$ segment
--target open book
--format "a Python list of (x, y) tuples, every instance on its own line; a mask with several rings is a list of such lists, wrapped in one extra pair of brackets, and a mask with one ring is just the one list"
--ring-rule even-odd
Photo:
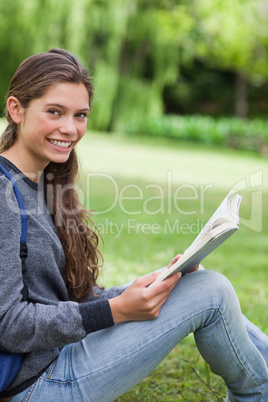
[(184, 275), (192, 269), (199, 263), (209, 254), (235, 232), (239, 227), (239, 208), (242, 197), (238, 194), (231, 190), (199, 234), (188, 249), (184, 253), (178, 261), (162, 273), (153, 284), (155, 284), (161, 281), (179, 271)]

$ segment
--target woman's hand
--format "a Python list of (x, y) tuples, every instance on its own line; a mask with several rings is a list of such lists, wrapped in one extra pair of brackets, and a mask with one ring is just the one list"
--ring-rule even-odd
[(172, 259), (167, 267), (168, 268), (169, 268), (173, 265), (181, 258), (182, 254), (177, 254), (176, 256), (172, 258)]
[[(168, 268), (169, 268), (174, 264), (181, 258), (182, 254), (177, 254), (171, 261), (167, 267)], [(199, 267), (199, 262), (193, 269), (188, 272), (189, 273), (191, 273), (197, 271)]]
[(137, 279), (120, 295), (114, 298), (109, 300), (114, 322), (116, 323), (128, 321), (138, 321), (154, 319), (158, 316), (162, 306), (168, 298), (170, 293), (178, 281), (181, 275), (180, 273), (175, 274), (152, 287), (148, 286), (149, 285), (156, 280), (160, 273), (153, 273)]

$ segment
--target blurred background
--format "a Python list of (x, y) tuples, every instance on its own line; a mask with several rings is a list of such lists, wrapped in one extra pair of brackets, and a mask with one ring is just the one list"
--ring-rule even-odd
[[(121, 284), (168, 264), (172, 257), (189, 246), (197, 234), (192, 228), (205, 223), (234, 184), (242, 184), (245, 191), (240, 211), (244, 220), (238, 232), (205, 260), (205, 266), (223, 273), (231, 280), (239, 297), (243, 312), (263, 330), (268, 332), (268, 286), (267, 277), (268, 231), (268, 98), (268, 0), (9, 0), (0, 0), (0, 114), (4, 113), (5, 96), (9, 82), (20, 62), (30, 55), (48, 50), (54, 47), (62, 47), (74, 53), (90, 70), (95, 89), (94, 107), (89, 119), (89, 131), (78, 149), (82, 167), (83, 200), (85, 207), (93, 211), (93, 219), (104, 241), (103, 251), (105, 263), (101, 281), (106, 286)], [(225, 399), (225, 387), (221, 379), (211, 374), (196, 350), (193, 338), (188, 336), (171, 354), (154, 373), (123, 397), (119, 401), (221, 401)], [(174, 205), (178, 188), (183, 199)], [(89, 176), (91, 172), (96, 174), (89, 185)], [(0, 122), (0, 128), (5, 129), (4, 117)], [(187, 233), (180, 231), (183, 225), (188, 227)], [(259, 182), (253, 182), (253, 177), (258, 177)], [(172, 184), (167, 180), (172, 176)]]
[[(18, 65), (23, 59), (34, 53), (45, 51), (52, 47), (63, 47), (75, 53), (91, 70), (96, 91), (94, 111), (91, 116), (90, 127), (95, 130), (151, 133), (157, 127), (155, 134), (174, 137), (182, 136), (186, 139), (202, 140), (201, 133), (195, 132), (195, 123), (200, 127), (200, 120), (176, 119), (176, 116), (199, 115), (212, 117), (201, 122), (213, 128), (212, 138), (203, 138), (205, 142), (228, 142), (236, 146), (245, 146), (245, 144), (236, 144), (236, 139), (227, 139), (228, 134), (239, 135), (243, 129), (239, 122), (223, 120), (221, 127), (215, 127), (223, 116), (255, 120), (255, 126), (246, 129), (248, 136), (263, 137), (262, 119), (266, 120), (268, 109), (268, 28), (268, 4), (266, 0), (115, 0), (111, 1), (105, 0), (13, 0), (8, 2), (0, 0), (0, 77), (1, 109), (9, 81)], [(253, 147), (262, 147), (258, 143), (246, 145)], [(184, 125), (183, 134), (179, 128)]]

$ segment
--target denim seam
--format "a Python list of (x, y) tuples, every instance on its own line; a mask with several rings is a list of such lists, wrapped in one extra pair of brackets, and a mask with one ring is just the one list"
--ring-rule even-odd
[[(55, 368), (56, 362), (56, 358), (51, 364), (48, 369), (48, 371), (47, 369), (48, 373), (47, 377), (48, 379), (51, 378), (51, 377), (53, 374)], [(44, 374), (43, 376), (40, 376), (44, 378)]]
[(259, 334), (254, 331), (253, 331), (249, 328), (247, 328), (247, 330), (251, 335), (257, 339), (262, 343), (264, 343), (262, 338), (261, 338)]
[(234, 351), (237, 358), (243, 368), (249, 377), (253, 382), (256, 386), (256, 387), (261, 394), (263, 397), (264, 395), (262, 391), (259, 387), (259, 385), (248, 370), (245, 366), (241, 360), (235, 347), (232, 341), (226, 325), (226, 323), (224, 319), (223, 313), (222, 313), (219, 308), (218, 310), (221, 316), (224, 326), (226, 333)]
[(31, 387), (28, 390), (28, 391), (24, 397), (22, 401), (23, 402), (29, 401), (37, 385), (37, 383), (39, 380), (39, 379), (34, 383), (33, 383)]
[(39, 381), (40, 380), (47, 382), (56, 383), (63, 385), (71, 385), (77, 382), (78, 380), (79, 379), (71, 380), (62, 380), (64, 381), (48, 378), (44, 378), (40, 377)]

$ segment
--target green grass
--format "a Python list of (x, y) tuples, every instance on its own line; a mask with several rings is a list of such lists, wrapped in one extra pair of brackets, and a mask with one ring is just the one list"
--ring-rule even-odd
[[(129, 138), (93, 133), (89, 133), (78, 148), (83, 172), (83, 191), (81, 195), (87, 208), (100, 212), (92, 216), (104, 241), (103, 253), (105, 261), (101, 281), (106, 286), (119, 285), (167, 264), (174, 255), (188, 247), (201, 227), (215, 210), (230, 188), (244, 178), (249, 188), (249, 178), (255, 172), (262, 172), (262, 184), (252, 189), (262, 192), (263, 209), (259, 199), (254, 201), (254, 211), (262, 212), (262, 231), (256, 231), (242, 223), (237, 233), (203, 261), (206, 268), (224, 273), (232, 282), (240, 300), (243, 312), (264, 331), (268, 332), (268, 292), (267, 269), (268, 241), (268, 213), (266, 207), (268, 200), (268, 159), (247, 153), (188, 144), (160, 139), (148, 139)], [(205, 364), (195, 348), (193, 337), (190, 336), (179, 344), (152, 374), (121, 398), (118, 401), (223, 401), (225, 396), (225, 387), (220, 377), (207, 373)], [(251, 191), (244, 190), (241, 208), (242, 219), (249, 219), (251, 215)], [(188, 199), (174, 199), (176, 194)]]
[[(213, 269), (223, 273), (231, 280), (238, 295), (243, 312), (264, 331), (268, 332), (268, 292), (267, 269), (268, 241), (268, 212), (266, 207), (268, 200), (268, 159), (251, 153), (218, 148), (212, 145), (194, 144), (160, 138), (144, 138), (88, 133), (79, 146), (79, 154), (83, 171), (81, 196), (86, 207), (100, 213), (93, 215), (93, 219), (98, 227), (104, 241), (103, 254), (105, 259), (104, 268), (100, 279), (105, 286), (120, 285), (167, 264), (173, 256), (188, 247), (201, 227), (212, 214), (231, 187), (245, 179), (248, 187), (250, 177), (256, 172), (262, 172), (262, 185), (254, 189), (262, 192), (263, 209), (260, 204), (254, 205), (254, 210), (262, 212), (262, 232), (257, 232), (242, 224), (238, 232), (205, 259), (204, 264), (207, 269)], [(152, 374), (117, 401), (129, 401), (223, 401), (225, 397), (225, 386), (220, 378), (212, 374), (208, 375), (204, 362), (198, 354), (192, 335), (181, 342), (155, 370)], [(251, 197), (249, 191), (243, 191), (243, 199), (241, 207), (241, 216), (245, 219), (250, 217)], [(0, 130), (6, 126), (0, 118)], [(176, 199), (176, 194), (190, 199)]]

